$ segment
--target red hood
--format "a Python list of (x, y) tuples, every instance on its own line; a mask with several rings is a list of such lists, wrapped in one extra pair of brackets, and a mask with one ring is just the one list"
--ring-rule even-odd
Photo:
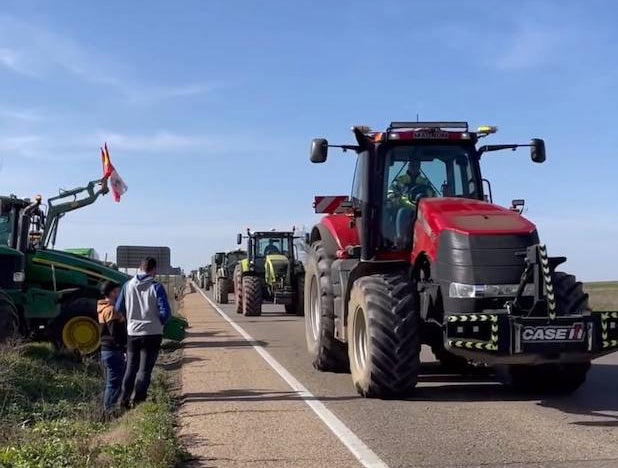
[(420, 205), (419, 221), (426, 224), (432, 234), (437, 235), (443, 230), (447, 229), (464, 234), (520, 234), (531, 233), (536, 229), (535, 225), (516, 212), (493, 204), (477, 200), (457, 198), (425, 198)]

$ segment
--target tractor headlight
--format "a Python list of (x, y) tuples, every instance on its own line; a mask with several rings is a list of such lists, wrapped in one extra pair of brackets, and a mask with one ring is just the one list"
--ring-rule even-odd
[[(477, 285), (472, 285), (452, 282), (449, 287), (449, 298), (481, 298), (504, 297), (515, 297), (519, 286), (518, 284)], [(534, 285), (532, 284), (528, 284), (524, 287), (523, 296), (532, 296)]]
[(25, 281), (25, 274), (23, 271), (13, 272), (13, 281), (16, 283), (21, 283)]

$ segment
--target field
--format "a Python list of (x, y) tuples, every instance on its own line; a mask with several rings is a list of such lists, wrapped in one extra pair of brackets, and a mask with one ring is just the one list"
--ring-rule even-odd
[(618, 311), (618, 281), (614, 281), (610, 282), (597, 282), (585, 283), (584, 288), (590, 297), (590, 304), (594, 310), (607, 310)]

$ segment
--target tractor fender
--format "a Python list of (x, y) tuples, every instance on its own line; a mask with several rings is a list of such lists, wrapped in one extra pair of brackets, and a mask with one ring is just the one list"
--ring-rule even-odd
[(322, 240), (326, 247), (328, 252), (335, 256), (338, 250), (343, 250), (349, 246), (354, 246), (360, 243), (356, 227), (352, 226), (350, 218), (347, 216), (339, 214), (324, 216), (320, 222), (312, 230), (310, 238), (310, 244), (318, 240)]

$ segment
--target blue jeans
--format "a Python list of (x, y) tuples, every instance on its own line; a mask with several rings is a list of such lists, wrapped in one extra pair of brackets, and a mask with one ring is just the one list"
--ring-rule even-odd
[(101, 359), (105, 368), (106, 382), (104, 396), (104, 408), (108, 410), (112, 409), (117, 402), (121, 392), (122, 383), (125, 367), (124, 353), (119, 350), (101, 350)]

